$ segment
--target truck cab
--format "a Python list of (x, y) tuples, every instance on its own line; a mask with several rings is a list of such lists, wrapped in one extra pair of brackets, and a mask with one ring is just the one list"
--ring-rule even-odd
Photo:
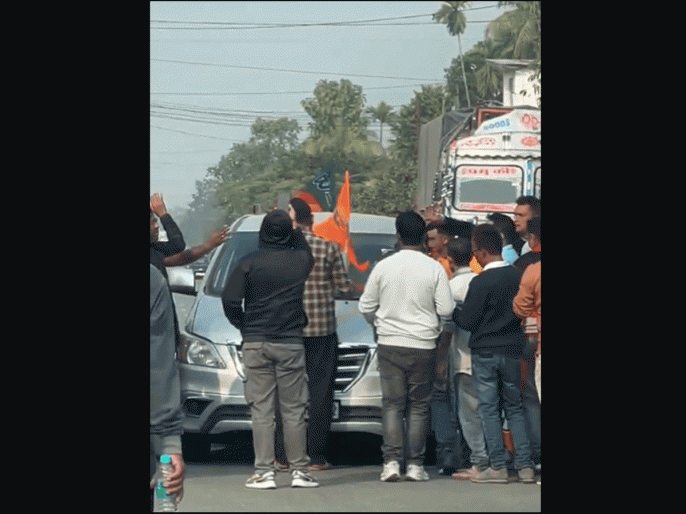
[(444, 215), (457, 219), (479, 223), (484, 221), (487, 213), (498, 212), (513, 216), (517, 197), (531, 195), (541, 198), (541, 116), (540, 109), (526, 107), (502, 109), (505, 113), (488, 119), (476, 118), (481, 122), (472, 134), (458, 136), (450, 142), (442, 153), (439, 168), (439, 189), (433, 200), (442, 201)]

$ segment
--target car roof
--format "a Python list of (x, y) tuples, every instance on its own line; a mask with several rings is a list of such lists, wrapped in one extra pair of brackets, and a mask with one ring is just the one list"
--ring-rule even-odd
[[(351, 213), (349, 224), (350, 233), (392, 234), (396, 234), (395, 223), (395, 218), (385, 216), (355, 213)], [(247, 215), (236, 220), (232, 226), (231, 232), (258, 232), (265, 214), (259, 214), (257, 215)], [(313, 212), (314, 220), (314, 224), (320, 223), (326, 220), (333, 213), (329, 212)]]

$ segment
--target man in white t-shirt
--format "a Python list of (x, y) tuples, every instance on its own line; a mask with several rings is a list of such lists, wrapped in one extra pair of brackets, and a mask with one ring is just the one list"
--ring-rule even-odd
[(360, 311), (375, 328), (377, 333), (379, 369), (382, 389), (383, 458), (384, 462), (381, 481), (396, 481), (400, 479), (400, 467), (405, 455), (403, 441), (403, 418), (407, 417), (407, 464), (406, 479), (417, 481), (429, 480), (423, 467), (435, 362), (436, 342), (442, 327), (441, 317), (449, 316), (455, 307), (445, 270), (438, 262), (422, 253), (421, 245), (425, 224), (421, 216), (412, 210), (397, 215), (396, 226), (401, 245), (400, 251), (380, 261), (371, 272), (358, 306)]

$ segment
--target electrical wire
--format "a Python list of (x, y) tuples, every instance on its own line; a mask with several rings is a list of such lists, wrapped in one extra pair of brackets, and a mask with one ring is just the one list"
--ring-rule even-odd
[[(176, 92), (150, 92), (150, 95), (191, 96), (224, 96), (247, 95), (270, 95), (293, 94), (311, 94), (314, 92), (310, 90), (311, 91), (292, 91), (270, 92), (190, 92), (186, 93)], [(364, 90), (374, 90), (389, 89), (424, 86), (428, 84), (443, 84), (443, 82), (436, 81), (427, 83), (419, 84), (402, 85), (394, 86), (365, 87)]]
[(426, 17), (433, 14), (424, 14), (420, 15), (413, 15), (398, 17), (373, 19), (369, 20), (348, 21), (336, 22), (298, 23), (275, 23), (231, 22), (184, 21), (158, 20), (149, 20), (153, 23), (185, 24), (192, 25), (197, 24), (208, 25), (229, 25), (231, 26), (213, 27), (151, 27), (151, 29), (225, 29), (233, 30), (242, 29), (281, 28), (303, 27), (324, 26), (359, 26), (362, 24), (368, 24), (381, 21), (386, 21)]
[[(169, 20), (150, 20), (151, 23), (185, 24), (188, 25), (225, 25), (222, 27), (151, 27), (151, 29), (229, 29), (233, 30), (240, 29), (286, 28), (296, 27), (341, 26), (375, 26), (378, 22), (431, 17), (436, 13), (423, 14), (362, 20), (358, 20), (334, 22), (289, 23), (234, 22), (187, 21)], [(461, 12), (466, 12), (497, 7), (495, 4), (485, 6), (464, 8)], [(407, 25), (418, 24), (435, 24), (438, 22), (431, 22), (427, 23), (407, 23)], [(488, 23), (488, 21), (474, 21), (471, 23)]]
[(200, 65), (204, 66), (221, 67), (267, 71), (272, 71), (294, 73), (347, 76), (370, 78), (379, 78), (397, 80), (412, 80), (435, 81), (435, 79), (399, 77), (381, 76), (358, 74), (334, 72), (284, 69), (261, 67), (247, 66), (227, 64), (207, 63), (192, 61), (186, 61), (166, 59), (159, 59), (151, 58), (150, 62), (163, 62), (179, 64)]
[(170, 131), (171, 132), (175, 132), (187, 135), (202, 137), (219, 140), (239, 142), (243, 142), (244, 140), (217, 137), (211, 136), (195, 133), (187, 132), (179, 130), (162, 127), (155, 125), (150, 124), (150, 127), (162, 130)]

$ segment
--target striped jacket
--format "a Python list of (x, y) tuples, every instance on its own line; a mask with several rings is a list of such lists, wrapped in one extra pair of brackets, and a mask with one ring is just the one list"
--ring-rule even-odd
[(308, 325), (303, 329), (303, 337), (319, 337), (333, 334), (336, 330), (334, 292), (347, 293), (351, 291), (351, 282), (345, 269), (342, 257), (337, 244), (314, 235), (309, 227), (302, 227), (302, 231), (311, 249), (315, 264), (306, 281), (303, 296), (303, 306), (309, 321)]

